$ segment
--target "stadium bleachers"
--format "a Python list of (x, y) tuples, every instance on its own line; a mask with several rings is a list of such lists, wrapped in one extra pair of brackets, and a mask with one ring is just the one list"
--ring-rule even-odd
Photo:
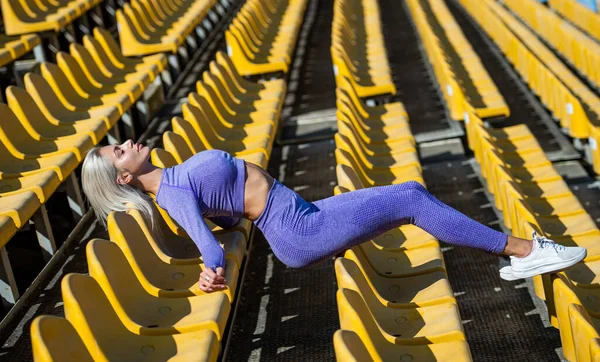
[[(150, 232), (142, 215), (136, 210), (111, 213), (108, 219), (108, 240), (96, 239), (89, 242), (86, 250), (89, 275), (69, 274), (63, 278), (62, 289), (66, 320), (41, 315), (32, 323), (33, 351), (35, 360), (58, 360), (66, 353), (56, 345), (66, 339), (72, 342), (72, 358), (91, 359), (137, 359), (145, 356), (154, 360), (216, 360), (229, 318), (251, 230), (251, 223), (244, 219), (227, 231), (206, 220), (226, 251), (228, 288), (222, 292), (207, 294), (199, 289), (197, 279), (202, 267), (202, 257), (185, 232), (156, 204), (160, 216), (161, 240)], [(118, 15), (122, 54), (111, 33), (96, 28), (93, 36), (83, 36), (83, 45), (71, 44), (69, 52), (58, 52), (55, 63), (41, 63), (41, 75), (26, 74), (25, 89), (8, 87), (6, 113), (26, 129), (16, 135), (8, 134), (6, 147), (24, 153), (25, 134), (34, 130), (40, 132), (40, 137), (61, 137), (59, 141), (36, 142), (33, 150), (52, 161), (71, 162), (54, 166), (63, 178), (51, 182), (56, 173), (26, 175), (29, 183), (41, 181), (54, 188), (76, 168), (87, 151), (102, 140), (160, 78), (166, 68), (169, 55), (145, 55), (160, 52), (175, 53), (187, 39), (201, 33), (196, 27), (213, 4), (200, 1), (176, 3), (177, 8), (164, 9), (175, 4), (140, 2), (125, 5)], [(205, 149), (220, 148), (266, 168), (271, 153), (286, 91), (285, 78), (256, 83), (242, 78), (247, 74), (236, 59), (219, 52), (182, 108), (182, 117), (172, 118), (172, 130), (163, 134), (163, 149), (153, 148), (150, 160), (160, 167), (170, 167)], [(270, 24), (251, 36), (264, 36), (263, 47), (271, 45), (270, 37), (282, 30), (288, 67), (294, 48), (293, 39), (297, 38), (306, 2), (257, 2), (241, 13), (246, 21)], [(6, 195), (6, 204), (16, 208), (3, 213), (3, 234), (9, 238), (42, 203), (32, 191)], [(163, 48), (137, 45), (129, 38), (131, 32), (121, 21), (145, 25), (137, 28), (138, 33), (155, 40)], [(262, 63), (271, 66), (277, 62), (266, 58)], [(171, 44), (165, 40), (165, 35), (178, 39)], [(137, 130), (131, 127), (128, 136), (137, 136)], [(134, 59), (124, 57), (133, 54), (146, 56)], [(42, 164), (35, 168), (43, 171), (50, 166)], [(30, 187), (26, 188), (40, 192), (45, 189)], [(49, 146), (60, 147), (58, 153)], [(115, 141), (122, 138), (116, 132)]]
[(240, 75), (245, 76), (266, 74), (271, 73), (288, 72), (308, 1), (300, 0), (273, 1), (268, 0), (251, 0), (246, 2), (232, 22), (225, 34), (227, 45), (227, 52)]
[[(64, 226), (53, 217), (57, 204), (63, 205), (69, 232), (91, 224), (93, 215), (80, 190), (81, 164), (90, 148), (131, 140), (152, 140), (151, 163), (162, 168), (177, 166), (202, 150), (220, 149), (265, 169), (277, 158), (288, 157), (279, 132), (298, 91), (294, 65), (308, 11), (315, 2), (307, 0), (135, 0), (119, 3), (94, 0), (1, 0), (0, 65), (9, 75), (0, 72), (0, 278), (0, 296), (8, 314), (28, 304), (19, 296), (33, 292), (16, 286), (32, 276), (13, 275), (8, 246), (30, 231), (48, 269), (64, 249)], [(498, 47), (506, 64), (510, 63), (577, 148), (586, 172), (600, 174), (600, 100), (599, 95), (600, 17), (574, 0), (549, 0), (547, 5), (531, 0), (408, 0), (402, 3), (412, 21), (399, 31), (413, 31), (423, 47), (422, 55), (452, 123), (462, 131), (491, 205), (502, 218), (501, 229), (528, 240), (534, 231), (561, 244), (587, 247), (587, 259), (568, 270), (532, 278), (536, 296), (543, 300), (551, 325), (559, 330), (563, 356), (570, 361), (592, 361), (600, 359), (600, 232), (596, 215), (590, 213), (562, 171), (543, 149), (539, 136), (525, 125), (494, 126), (510, 116), (509, 95), (500, 91), (484, 61), (449, 8), (460, 5)], [(29, 311), (30, 353), (35, 361), (155, 360), (160, 361), (225, 361), (224, 350), (233, 333), (237, 306), (250, 292), (242, 289), (255, 229), (246, 218), (227, 229), (205, 220), (225, 251), (227, 289), (209, 294), (200, 289), (197, 278), (204, 266), (203, 257), (185, 231), (155, 202), (159, 234), (154, 234), (140, 211), (133, 209), (110, 213), (105, 237), (87, 235), (84, 249), (86, 272), (58, 274), (62, 303), (56, 303), (57, 317)], [(339, 323), (328, 338), (337, 361), (477, 361), (469, 329), (458, 308), (463, 293), (450, 282), (461, 275), (450, 273), (443, 242), (414, 225), (404, 225), (336, 255), (332, 270)], [(415, 182), (427, 187), (424, 142), (411, 129), (411, 118), (396, 86), (405, 77), (390, 60), (388, 37), (382, 27), (382, 0), (332, 0), (333, 17), (325, 20), (331, 42), (326, 61), (335, 80), (335, 129), (330, 157), (335, 158), (335, 195), (375, 186)], [(186, 79), (211, 37), (222, 38), (194, 79)], [(187, 83), (187, 97), (168, 99), (171, 90)], [(37, 63), (21, 75), (13, 69), (23, 59)], [(268, 350), (258, 334), (249, 345)], [(284, 329), (288, 316), (271, 315)]]
[(474, 108), (480, 117), (509, 116), (509, 110), (498, 90), (462, 32), (449, 12), (443, 1), (419, 0), (412, 0), (407, 2), (410, 8), (418, 30), (439, 84), (453, 119), (458, 120), (463, 120), (465, 102)]

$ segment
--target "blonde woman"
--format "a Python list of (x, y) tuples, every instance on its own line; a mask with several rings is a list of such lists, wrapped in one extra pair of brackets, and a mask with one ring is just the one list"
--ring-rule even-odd
[(586, 249), (578, 247), (566, 247), (534, 234), (531, 240), (521, 239), (498, 232), (471, 219), (439, 201), (417, 182), (368, 188), (342, 194), (313, 202), (308, 202), (276, 180), (260, 167), (233, 157), (224, 151), (212, 150), (200, 152), (181, 164), (167, 169), (157, 168), (149, 162), (149, 148), (129, 140), (122, 144), (92, 149), (84, 161), (82, 175), (83, 188), (97, 216), (104, 222), (111, 211), (126, 211), (126, 203), (134, 204), (155, 228), (157, 223), (148, 193), (156, 194), (156, 202), (163, 208), (183, 227), (202, 253), (205, 269), (200, 273), (199, 287), (208, 292), (225, 289), (224, 269), (225, 259), (223, 250), (203, 219), (208, 218), (223, 227), (233, 226), (242, 217), (251, 220), (263, 233), (276, 256), (289, 267), (299, 268), (313, 264), (404, 224), (414, 224), (439, 239), (451, 244), (476, 248), (492, 253), (511, 256), (511, 265), (500, 270), (501, 277), (508, 280), (529, 277), (566, 268), (582, 260), (586, 255)]

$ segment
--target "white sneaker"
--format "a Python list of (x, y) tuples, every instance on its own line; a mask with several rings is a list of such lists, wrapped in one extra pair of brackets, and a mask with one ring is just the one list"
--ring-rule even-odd
[(520, 278), (514, 276), (512, 272), (512, 267), (511, 265), (507, 265), (499, 269), (501, 279), (508, 281), (512, 281), (520, 279)]
[[(568, 247), (558, 244), (551, 240), (543, 236), (538, 236), (534, 231), (532, 235), (533, 244), (533, 248), (531, 252), (528, 256), (521, 258), (510, 256), (512, 277), (516, 279), (526, 278), (542, 274), (563, 270), (579, 262), (585, 258), (587, 254), (587, 249), (580, 247)], [(505, 274), (509, 277), (506, 270), (500, 275)]]

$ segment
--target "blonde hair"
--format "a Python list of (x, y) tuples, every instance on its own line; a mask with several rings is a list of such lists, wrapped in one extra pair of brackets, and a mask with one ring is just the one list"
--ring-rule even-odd
[(93, 209), (97, 217), (103, 226), (107, 226), (106, 220), (110, 212), (115, 211), (126, 211), (132, 208), (139, 210), (155, 236), (160, 238), (160, 232), (158, 220), (156, 218), (155, 209), (152, 199), (142, 191), (128, 184), (118, 184), (116, 181), (117, 177), (121, 171), (117, 169), (109, 159), (100, 155), (100, 147), (95, 147), (88, 152), (83, 163), (82, 170), (82, 182), (83, 190)]

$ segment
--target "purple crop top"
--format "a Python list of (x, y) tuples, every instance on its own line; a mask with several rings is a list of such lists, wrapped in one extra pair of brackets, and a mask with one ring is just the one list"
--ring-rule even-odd
[(235, 158), (226, 152), (218, 150), (207, 150), (196, 154), (181, 164), (164, 170), (156, 197), (157, 204), (167, 211), (172, 218), (183, 227), (198, 247), (203, 257), (205, 268), (225, 267), (224, 251), (204, 220), (205, 217), (222, 227), (229, 227), (235, 224), (244, 214), (245, 166), (243, 160)]

